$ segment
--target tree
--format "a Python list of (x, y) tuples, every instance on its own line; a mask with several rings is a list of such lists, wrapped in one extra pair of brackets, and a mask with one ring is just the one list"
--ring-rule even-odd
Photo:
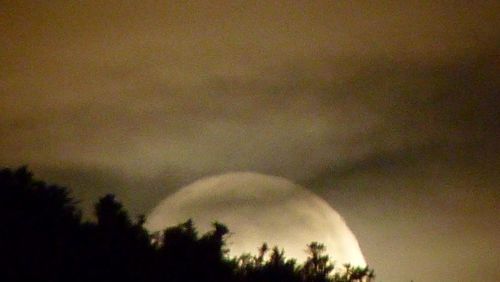
[(115, 195), (111, 194), (107, 194), (99, 200), (95, 207), (95, 214), (97, 218), (97, 223), (99, 227), (112, 229), (111, 228), (123, 229), (130, 228), (132, 224), (130, 219), (127, 213), (124, 209), (122, 204), (116, 200)]
[(192, 219), (169, 228), (160, 234), (150, 234), (144, 229), (145, 217), (141, 216), (134, 222), (114, 195), (108, 194), (99, 199), (95, 206), (96, 221), (81, 222), (81, 214), (67, 189), (36, 180), (25, 166), (16, 170), (0, 169), (0, 272), (0, 281), (51, 281), (55, 282), (66, 281), (86, 282), (91, 281), (123, 282), (134, 281), (157, 282), (275, 282), (370, 282), (374, 277), (373, 270), (345, 265), (345, 272), (332, 274), (333, 265), (324, 253), (324, 246), (315, 242), (308, 245), (309, 257), (303, 265), (298, 265), (295, 260), (287, 259), (283, 250), (276, 247), (270, 249), (264, 242), (256, 256), (247, 255), (232, 259), (228, 257), (226, 239), (230, 233), (227, 227), (221, 223), (215, 222), (211, 230), (199, 236)]
[(0, 214), (2, 215), (0, 225), (0, 273), (0, 280), (4, 281), (33, 279), (41, 281), (53, 281), (64, 275), (64, 271), (54, 271), (54, 269), (64, 270), (69, 268), (69, 257), (71, 253), (67, 251), (75, 244), (73, 236), (78, 230), (82, 215), (77, 211), (74, 200), (70, 197), (67, 189), (54, 185), (48, 185), (41, 181), (35, 180), (32, 173), (25, 166), (15, 170), (5, 169), (0, 169)]
[(328, 255), (323, 254), (326, 250), (324, 245), (316, 242), (313, 242), (308, 245), (308, 251), (309, 256), (303, 266), (302, 271), (303, 278), (307, 281), (314, 282), (325, 282), (329, 280), (329, 276), (334, 268), (333, 264), (330, 261)]

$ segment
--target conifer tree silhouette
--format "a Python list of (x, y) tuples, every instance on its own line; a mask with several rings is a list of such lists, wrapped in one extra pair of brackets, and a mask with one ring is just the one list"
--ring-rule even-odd
[(65, 281), (88, 282), (130, 282), (134, 281), (155, 282), (271, 282), (368, 282), (374, 279), (373, 270), (345, 265), (346, 271), (332, 274), (333, 266), (325, 252), (324, 246), (315, 242), (308, 245), (309, 256), (306, 262), (300, 265), (285, 256), (285, 252), (277, 247), (270, 249), (264, 242), (257, 255), (243, 255), (238, 258), (229, 258), (226, 240), (230, 233), (224, 224), (215, 221), (210, 231), (199, 235), (192, 219), (157, 234), (149, 234), (143, 227), (145, 220), (143, 215), (133, 222), (123, 206), (112, 193), (104, 196), (95, 204), (95, 221), (82, 222), (81, 214), (66, 188), (47, 184), (35, 179), (26, 166), (15, 170), (0, 169), (0, 282), (35, 281), (60, 282)]

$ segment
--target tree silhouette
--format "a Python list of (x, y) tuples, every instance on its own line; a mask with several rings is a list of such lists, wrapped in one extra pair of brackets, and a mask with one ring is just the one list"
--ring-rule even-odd
[(329, 281), (330, 274), (334, 268), (333, 264), (330, 261), (328, 255), (323, 254), (326, 250), (325, 246), (317, 242), (313, 242), (308, 245), (308, 251), (309, 256), (305, 263), (301, 271), (303, 275), (305, 280), (313, 282), (324, 282)]
[(126, 229), (131, 227), (132, 223), (127, 213), (124, 209), (122, 204), (116, 200), (114, 194), (107, 194), (99, 200), (99, 201), (95, 206), (95, 212), (97, 219), (97, 223), (99, 227), (109, 229)]
[(82, 222), (81, 215), (67, 189), (36, 180), (25, 166), (15, 170), (0, 169), (0, 281), (45, 281), (49, 282), (70, 281), (84, 282), (91, 281), (113, 282), (117, 281), (174, 282), (206, 281), (211, 282), (265, 282), (269, 281), (296, 282), (349, 282), (372, 281), (374, 277), (373, 270), (345, 265), (345, 271), (332, 274), (333, 265), (324, 253), (324, 246), (315, 242), (308, 245), (309, 257), (304, 264), (298, 265), (295, 260), (287, 259), (283, 250), (277, 247), (269, 248), (264, 242), (257, 255), (243, 255), (238, 258), (229, 258), (225, 240), (230, 232), (224, 224), (215, 222), (210, 231), (200, 235), (191, 219), (156, 234), (150, 234), (142, 227), (146, 219), (142, 215), (135, 221), (131, 220), (123, 205), (111, 194), (103, 196), (95, 205), (95, 221)]
[(368, 282), (373, 281), (375, 277), (374, 272), (374, 271), (367, 266), (365, 267), (353, 267), (349, 264), (344, 264), (344, 271), (340, 273), (336, 273), (333, 278), (333, 282)]
[(0, 274), (0, 281), (27, 280), (37, 279), (49, 281), (58, 279), (64, 272), (54, 272), (50, 270), (54, 268), (65, 269), (70, 254), (66, 250), (71, 248), (74, 243), (72, 239), (79, 226), (81, 216), (74, 206), (74, 202), (65, 188), (45, 184), (44, 182), (34, 180), (32, 175), (25, 166), (16, 170), (4, 169), (0, 170), (0, 213), (2, 217), (0, 224), (0, 251), (1, 255)]

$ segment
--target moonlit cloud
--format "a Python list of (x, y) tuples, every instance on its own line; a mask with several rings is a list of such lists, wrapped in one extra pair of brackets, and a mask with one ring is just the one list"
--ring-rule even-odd
[(152, 232), (161, 232), (167, 228), (192, 219), (202, 232), (207, 232), (211, 229), (214, 217), (220, 219), (231, 231), (228, 240), (231, 256), (238, 257), (243, 254), (258, 255), (258, 246), (265, 242), (271, 247), (285, 248), (288, 257), (304, 262), (307, 257), (305, 250), (307, 245), (312, 242), (320, 242), (325, 245), (327, 253), (340, 271), (345, 262), (357, 266), (366, 266), (365, 260), (354, 235), (348, 227), (342, 217), (323, 200), (301, 187), (285, 179), (255, 173), (239, 172), (220, 175), (201, 179), (183, 188), (160, 202), (147, 217), (145, 227)]

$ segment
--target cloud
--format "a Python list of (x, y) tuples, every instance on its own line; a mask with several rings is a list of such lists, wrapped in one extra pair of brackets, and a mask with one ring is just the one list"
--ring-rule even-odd
[(350, 64), (357, 67), (349, 69), (344, 62), (330, 61), (326, 64), (289, 64), (248, 75), (221, 77), (209, 77), (199, 83), (182, 87), (171, 85), (161, 80), (148, 81), (129, 90), (108, 91), (91, 102), (67, 99), (62, 100), (57, 96), (45, 98), (50, 106), (46, 111), (24, 114), (22, 118), (8, 117), (2, 130), (7, 136), (2, 143), (6, 149), (20, 142), (28, 142), (12, 158), (61, 162), (77, 160), (88, 165), (101, 166), (115, 166), (130, 173), (147, 173), (160, 171), (165, 167), (183, 170), (192, 170), (198, 173), (220, 171), (231, 168), (262, 170), (296, 179), (302, 179), (301, 171), (317, 170), (339, 162), (353, 162), (372, 155), (424, 146), (428, 143), (443, 143), (470, 142), (474, 139), (489, 138), (489, 131), (499, 126), (495, 114), (495, 67), (486, 55), (482, 57), (464, 58), (459, 63), (420, 65), (415, 62), (402, 62), (381, 61), (364, 66), (355, 61)]

